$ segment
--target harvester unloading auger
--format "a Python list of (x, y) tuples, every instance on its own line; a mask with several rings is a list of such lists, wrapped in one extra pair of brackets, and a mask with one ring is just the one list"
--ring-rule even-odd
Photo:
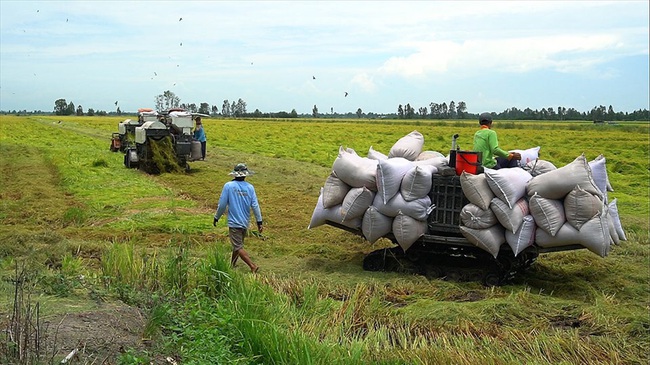
[[(193, 119), (197, 116), (208, 117), (208, 115), (188, 112), (182, 109), (172, 109), (162, 112), (156, 112), (149, 109), (140, 109), (138, 123), (133, 123), (129, 119), (119, 124), (120, 132), (117, 137), (122, 140), (128, 141), (120, 144), (124, 153), (124, 165), (128, 168), (137, 168), (151, 174), (157, 174), (162, 172), (189, 171), (190, 167), (188, 162), (202, 159), (201, 143), (193, 139), (192, 132), (194, 125)], [(112, 151), (116, 140), (115, 133), (111, 147)], [(133, 139), (129, 133), (133, 129)], [(126, 131), (123, 138), (122, 130)]]
[(414, 131), (394, 144), (388, 156), (369, 148), (368, 157), (361, 157), (353, 150), (341, 147), (332, 170), (323, 187), (308, 228), (329, 225), (361, 236), (371, 243), (383, 238), (391, 241), (396, 246), (376, 250), (365, 255), (363, 269), (373, 271), (395, 271), (413, 273), (459, 281), (479, 281), (489, 286), (505, 284), (534, 263), (541, 253), (586, 249), (604, 258), (612, 245), (626, 239), (619, 220), (616, 199), (608, 203), (607, 193), (612, 190), (606, 175), (605, 159), (602, 155), (588, 162), (583, 154), (566, 166), (557, 169), (552, 163), (538, 159), (539, 147), (517, 151), (523, 155), (520, 167), (495, 170), (482, 168), (473, 152), (453, 148), (448, 157), (434, 151), (422, 151), (424, 140), (420, 132)]

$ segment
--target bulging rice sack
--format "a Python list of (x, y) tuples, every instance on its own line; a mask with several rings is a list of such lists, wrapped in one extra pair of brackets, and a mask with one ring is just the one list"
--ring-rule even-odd
[(424, 151), (420, 153), (416, 159), (416, 161), (429, 160), (427, 159), (436, 158), (441, 158), (439, 157), (445, 158), (445, 155), (437, 151)]
[(489, 228), (479, 230), (461, 226), (460, 227), (461, 232), (466, 239), (476, 246), (490, 253), (496, 258), (499, 252), (501, 245), (506, 242), (505, 239), (505, 231), (503, 227), (497, 224)]
[(595, 183), (598, 188), (601, 192), (603, 197), (603, 200), (605, 204), (608, 202), (607, 197), (609, 191), (608, 187), (611, 188), (608, 177), (606, 167), (606, 161), (605, 157), (601, 154), (594, 160), (588, 163), (591, 170), (592, 176)]
[(385, 205), (381, 199), (377, 194), (372, 204), (383, 214), (390, 217), (396, 217), (400, 212), (417, 220), (426, 220), (431, 212), (433, 208), (430, 197), (428, 195), (424, 197), (411, 201), (406, 201), (400, 193), (398, 193), (390, 200)]
[(367, 155), (368, 158), (370, 159), (379, 160), (383, 160), (388, 159), (388, 156), (378, 151), (374, 150), (372, 146), (371, 146)]
[(460, 213), (460, 220), (462, 225), (474, 229), (485, 229), (490, 227), (498, 223), (497, 217), (491, 209), (485, 210), (472, 203), (470, 203), (465, 205), (462, 209)]
[(459, 179), (463, 193), (468, 200), (470, 202), (485, 210), (489, 209), (492, 200), (495, 196), (493, 192), (489, 186), (484, 174), (480, 174), (476, 175), (467, 173), (464, 170), (461, 174)]
[(562, 199), (577, 186), (587, 191), (600, 197), (602, 196), (591, 175), (591, 171), (584, 155), (584, 153), (572, 162), (563, 167), (557, 169), (534, 177), (529, 181), (526, 187), (528, 196), (531, 196), (536, 193), (545, 198), (550, 199)]
[(426, 221), (417, 220), (407, 215), (400, 213), (393, 219), (392, 232), (401, 248), (405, 251), (409, 249), (412, 245), (416, 241), (427, 232), (428, 227)]
[(391, 199), (394, 195), (400, 191), (401, 182), (405, 174), (413, 168), (413, 163), (405, 158), (396, 157), (383, 160), (378, 160), (376, 176), (377, 191), (384, 203)]
[(527, 171), (534, 177), (557, 169), (555, 165), (550, 162), (545, 160), (538, 159), (533, 161), (528, 162), (523, 168)]
[(484, 173), (489, 186), (495, 195), (497, 197), (503, 201), (511, 208), (513, 208), (515, 203), (525, 196), (526, 196), (526, 184), (533, 178), (526, 170), (519, 168), (504, 168), (497, 170), (486, 168)]
[(529, 206), (530, 212), (539, 228), (552, 236), (555, 236), (566, 221), (563, 204), (561, 200), (557, 200), (544, 198), (538, 194), (534, 194), (529, 200)]
[(415, 130), (407, 135), (399, 139), (391, 148), (388, 156), (389, 158), (396, 157), (402, 157), (414, 162), (423, 150), (424, 138), (422, 134)]
[(528, 247), (533, 245), (535, 242), (535, 234), (537, 226), (532, 215), (528, 215), (523, 218), (522, 223), (517, 231), (513, 233), (507, 230), (505, 231), (505, 235), (506, 241), (511, 248), (515, 256), (516, 256)]
[(341, 205), (341, 220), (344, 221), (362, 217), (366, 210), (372, 203), (376, 194), (365, 187), (358, 188), (351, 188)]
[(523, 222), (525, 216), (529, 215), (529, 207), (526, 199), (522, 198), (515, 204), (513, 208), (508, 207), (500, 198), (494, 197), (490, 206), (490, 210), (493, 211), (499, 223), (508, 231), (515, 233)]
[(427, 196), (431, 189), (432, 185), (432, 177), (438, 170), (435, 166), (429, 165), (422, 166), (413, 166), (404, 176), (400, 188), (400, 192), (406, 201), (410, 201)]
[(599, 214), (588, 222), (584, 224), (580, 230), (573, 228), (570, 224), (566, 223), (560, 228), (555, 236), (549, 235), (546, 231), (539, 229), (536, 232), (536, 237), (535, 241), (538, 246), (543, 247), (559, 247), (573, 245), (581, 245), (585, 247), (590, 251), (602, 257), (606, 257), (610, 249), (610, 238), (608, 227), (603, 214)]
[(375, 243), (379, 239), (391, 232), (393, 219), (380, 213), (372, 204), (366, 211), (362, 219), (361, 229), (364, 236), (370, 243)]
[(316, 228), (317, 227), (323, 225), (328, 221), (342, 224), (350, 228), (357, 229), (361, 226), (361, 219), (359, 218), (341, 222), (341, 205), (333, 206), (335, 207), (325, 208), (322, 203), (323, 190), (321, 187), (319, 198), (313, 212), (308, 229)]
[(379, 161), (366, 158), (359, 157), (354, 150), (344, 148), (340, 146), (338, 155), (333, 164), (333, 173), (341, 180), (350, 186), (356, 188), (365, 187), (372, 191), (377, 191), (376, 179), (377, 165)]
[(342, 203), (346, 195), (349, 191), (351, 187), (341, 180), (333, 173), (331, 173), (326, 180), (323, 189), (323, 207), (328, 208), (338, 205)]
[(626, 241), (627, 239), (623, 228), (621, 223), (619, 214), (617, 206), (617, 200), (615, 197), (608, 205), (608, 214), (612, 217), (610, 217), (616, 229), (619, 239)]
[(519, 165), (520, 167), (524, 167), (530, 162), (537, 160), (539, 156), (540, 146), (535, 147), (524, 150), (512, 150), (508, 152), (516, 152), (520, 153), (521, 157), (521, 160), (519, 160)]
[(566, 195), (563, 202), (566, 220), (570, 224), (575, 228), (579, 230), (586, 222), (590, 220), (603, 209), (603, 202), (596, 196), (586, 191), (579, 186), (576, 186), (570, 193)]
[(448, 166), (448, 159), (444, 157), (433, 157), (427, 159), (414, 161), (413, 164), (417, 166), (422, 166), (429, 165), (434, 166), (439, 169)]

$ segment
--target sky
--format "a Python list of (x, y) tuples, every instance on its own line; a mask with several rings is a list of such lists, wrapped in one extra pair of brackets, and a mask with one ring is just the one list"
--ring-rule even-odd
[(184, 103), (216, 105), (220, 111), (224, 100), (246, 102), (247, 111), (311, 113), (315, 105), (321, 114), (354, 112), (395, 113), (399, 105), (409, 104), (417, 110), (432, 103), (465, 102), (468, 113), (499, 112), (512, 107), (533, 109), (565, 107), (587, 112), (601, 105), (625, 112), (649, 108), (649, 1), (174, 1), (58, 1), (0, 0), (0, 110), (32, 110), (53, 111), (56, 100), (61, 98), (87, 110), (126, 111), (155, 107), (155, 97), (169, 89)]

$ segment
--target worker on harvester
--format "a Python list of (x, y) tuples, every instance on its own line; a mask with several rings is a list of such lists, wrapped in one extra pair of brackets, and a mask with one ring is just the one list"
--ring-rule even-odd
[(474, 141), (473, 150), (482, 153), (482, 166), (486, 168), (494, 169), (515, 167), (519, 166), (519, 160), (521, 160), (521, 154), (516, 152), (510, 153), (500, 148), (498, 142), (497, 133), (491, 129), (493, 121), (490, 113), (485, 112), (479, 115), (479, 123), (481, 127), (474, 135)]

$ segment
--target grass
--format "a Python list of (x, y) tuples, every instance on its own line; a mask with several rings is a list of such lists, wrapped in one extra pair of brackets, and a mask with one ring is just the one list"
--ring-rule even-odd
[[(110, 134), (123, 118), (70, 117), (58, 124), (55, 117), (0, 117), (0, 197), (0, 269), (7, 278), (15, 262), (26, 262), (34, 273), (44, 310), (54, 311), (57, 303), (88, 303), (94, 298), (119, 299), (151, 310), (149, 335), (185, 363), (335, 363), (578, 364), (647, 363), (650, 344), (650, 286), (648, 230), (649, 131), (647, 122), (598, 127), (588, 123), (494, 122), (502, 145), (512, 148), (541, 147), (542, 157), (562, 167), (583, 152), (591, 160), (603, 152), (622, 220), (628, 239), (603, 259), (584, 250), (542, 255), (533, 267), (506, 287), (486, 288), (474, 283), (457, 283), (392, 273), (364, 272), (360, 266), (364, 254), (386, 243), (371, 245), (354, 235), (329, 227), (306, 229), (321, 187), (342, 144), (364, 155), (370, 147), (387, 154), (395, 140), (416, 129), (425, 135), (425, 150), (447, 151), (453, 134), (459, 132), (461, 148), (470, 146), (475, 122), (391, 121), (264, 121), (205, 119), (208, 142), (208, 161), (191, 163), (191, 173), (149, 175), (122, 166), (122, 154), (109, 152)], [(222, 184), (231, 179), (227, 174), (237, 162), (245, 162), (257, 174), (248, 179), (256, 186), (266, 226), (265, 241), (251, 235), (245, 245), (263, 273), (252, 277), (243, 266), (229, 269), (227, 231), (224, 221), (215, 228), (210, 224)], [(0, 298), (0, 313), (9, 307), (10, 286), (5, 280)], [(130, 364), (147, 355), (129, 353)], [(166, 306), (155, 306), (164, 295)]]

